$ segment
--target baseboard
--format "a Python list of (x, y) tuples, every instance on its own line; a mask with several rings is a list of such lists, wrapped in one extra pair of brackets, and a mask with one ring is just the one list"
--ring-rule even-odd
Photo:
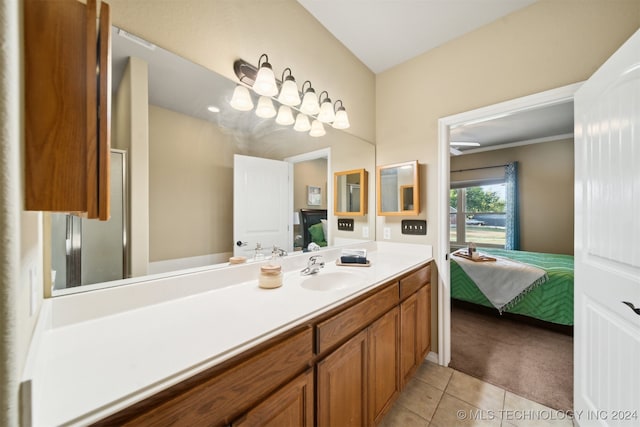
[(438, 354), (433, 352), (429, 352), (426, 357), (425, 359), (428, 361), (438, 364)]

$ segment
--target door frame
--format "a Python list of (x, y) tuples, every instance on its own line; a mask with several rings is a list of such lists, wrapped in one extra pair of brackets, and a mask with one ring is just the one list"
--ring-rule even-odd
[(438, 303), (438, 364), (448, 367), (451, 357), (451, 296), (449, 266), (449, 234), (450, 230), (449, 217), (450, 157), (449, 137), (451, 128), (473, 123), (478, 123), (506, 116), (515, 113), (553, 105), (573, 100), (574, 94), (583, 82), (579, 82), (554, 89), (499, 103), (441, 118), (438, 121), (438, 201), (441, 213), (438, 217), (438, 234), (435, 258), (439, 276)]
[[(333, 188), (331, 178), (332, 178), (331, 153), (331, 147), (325, 148), (285, 158), (282, 160), (289, 163), (289, 173), (290, 179), (289, 184), (290, 206), (290, 210), (293, 214), (293, 184), (294, 174), (293, 172), (294, 164), (307, 161), (319, 159), (327, 159), (327, 168), (326, 172), (327, 178), (327, 220), (328, 224), (333, 224)], [(327, 233), (326, 240), (329, 245), (333, 244), (331, 237), (331, 227), (327, 227)], [(293, 231), (293, 215), (290, 215), (289, 222), (289, 229)], [(293, 248), (293, 232), (290, 232), (291, 246)]]

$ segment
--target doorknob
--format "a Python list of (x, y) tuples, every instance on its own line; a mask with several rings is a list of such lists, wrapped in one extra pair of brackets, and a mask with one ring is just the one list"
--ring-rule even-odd
[(626, 301), (622, 301), (622, 303), (630, 307), (636, 314), (640, 315), (640, 308), (636, 308), (633, 303)]
[(239, 240), (239, 241), (236, 242), (236, 245), (239, 247), (245, 246), (249, 243), (248, 242), (244, 242)]

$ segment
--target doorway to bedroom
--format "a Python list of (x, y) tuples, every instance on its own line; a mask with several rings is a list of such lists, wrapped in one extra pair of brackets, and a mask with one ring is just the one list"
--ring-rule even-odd
[[(449, 211), (440, 225), (439, 251), (449, 255), (440, 269), (444, 292), (439, 297), (439, 356), (442, 363), (554, 409), (571, 411), (573, 390), (572, 288), (573, 220), (573, 95), (579, 84), (566, 87), (456, 115), (440, 120), (440, 203)], [(519, 279), (521, 288), (494, 291), (474, 282), (486, 270), (492, 272), (491, 264), (535, 265), (528, 274), (540, 274), (532, 279)], [(487, 261), (469, 260), (463, 257), (470, 243), (474, 243)], [(558, 278), (549, 276), (545, 266), (555, 267), (565, 268), (560, 285), (556, 285)], [(544, 283), (550, 281), (552, 289), (562, 289), (558, 295), (550, 295)], [(495, 284), (503, 280), (492, 276), (485, 281)], [(560, 254), (560, 259), (546, 259), (547, 254)]]

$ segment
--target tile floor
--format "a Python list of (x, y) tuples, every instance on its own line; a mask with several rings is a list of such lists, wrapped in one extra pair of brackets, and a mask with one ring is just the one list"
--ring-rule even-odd
[(418, 427), (489, 426), (504, 427), (573, 426), (573, 422), (568, 415), (524, 398), (503, 389), (450, 368), (445, 368), (426, 360), (403, 391), (390, 411), (382, 421), (381, 427)]

